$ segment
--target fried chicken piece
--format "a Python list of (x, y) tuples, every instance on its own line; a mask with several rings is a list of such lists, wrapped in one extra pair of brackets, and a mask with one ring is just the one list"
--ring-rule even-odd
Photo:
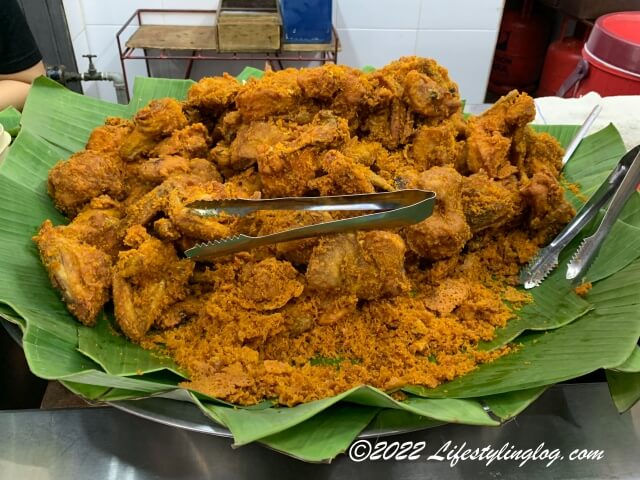
[(306, 271), (306, 277), (309, 288), (319, 292), (349, 294), (354, 295), (358, 298), (369, 300), (385, 296), (397, 296), (409, 289), (404, 267), (405, 243), (399, 235), (384, 231), (372, 231), (367, 233), (337, 235), (323, 238), (313, 252)]
[[(127, 197), (122, 203), (126, 210), (141, 207), (145, 204), (144, 210), (149, 210), (151, 203), (156, 203), (155, 210), (160, 209), (160, 205), (155, 199), (159, 196), (165, 196), (170, 185), (202, 183), (213, 180), (222, 182), (222, 177), (211, 160), (203, 158), (196, 158), (188, 159), (181, 156), (164, 156), (157, 158), (153, 158), (139, 162), (125, 164)], [(154, 191), (159, 185), (167, 181), (171, 181), (166, 185)], [(129, 226), (133, 225), (134, 223), (129, 222)]]
[(124, 138), (130, 133), (133, 128), (133, 124), (127, 120), (114, 117), (108, 117), (104, 126), (96, 127), (91, 133), (85, 149), (93, 151), (113, 154), (117, 155)]
[(195, 264), (187, 259), (179, 260), (172, 245), (151, 237), (142, 226), (135, 226), (128, 231), (124, 241), (131, 249), (120, 253), (119, 258), (113, 270), (113, 298), (116, 321), (125, 335), (133, 341), (140, 340), (153, 325), (177, 302), (185, 299), (188, 293), (188, 282)]
[(435, 126), (423, 125), (416, 131), (410, 151), (413, 162), (415, 167), (420, 170), (427, 170), (434, 166), (438, 166), (451, 165), (457, 168), (459, 160), (463, 151), (463, 144), (456, 140), (457, 132), (454, 126), (451, 122), (445, 122)]
[(525, 165), (519, 168), (520, 172), (526, 173), (526, 176), (531, 177), (536, 173), (545, 171), (557, 178), (560, 174), (562, 168), (562, 164), (561, 160), (564, 152), (558, 141), (546, 132), (538, 133), (527, 127), (526, 132), (526, 152)]
[(271, 122), (253, 122), (251, 123), (242, 125), (238, 130), (235, 138), (229, 148), (229, 164), (223, 165), (235, 171), (241, 171), (255, 164), (263, 151), (279, 143), (291, 140), (293, 132)]
[(177, 229), (170, 219), (166, 218), (160, 218), (153, 223), (153, 229), (156, 236), (165, 241), (176, 241), (182, 237), (181, 232), (177, 230)]
[(158, 142), (164, 137), (171, 135), (173, 131), (184, 128), (187, 124), (187, 119), (182, 109), (181, 103), (171, 98), (162, 98), (164, 99), (153, 100), (134, 116), (134, 129), (125, 137), (120, 149), (120, 156), (126, 161), (133, 161), (141, 157), (148, 155)]
[(214, 135), (218, 137), (227, 143), (231, 142), (237, 133), (238, 129), (243, 125), (242, 118), (239, 112), (235, 110), (231, 110), (223, 115), (216, 124), (214, 131)]
[(321, 110), (315, 115), (310, 123), (301, 126), (295, 131), (295, 135), (291, 143), (293, 148), (301, 148), (309, 146), (324, 146), (328, 147), (341, 145), (348, 141), (350, 137), (349, 130), (347, 123), (344, 119), (337, 116), (332, 112), (327, 110)]
[[(110, 274), (111, 260), (117, 257), (121, 241), (119, 231), (121, 212), (118, 203), (106, 196), (102, 196), (93, 199), (68, 225), (53, 226), (49, 221), (44, 223), (38, 235), (34, 238), (40, 249), (41, 255), (54, 284), (63, 292), (63, 298), (70, 304), (69, 308), (85, 325), (94, 323), (95, 317), (107, 299), (110, 285)], [(84, 287), (89, 290), (85, 293), (79, 292)]]
[(432, 59), (415, 56), (404, 56), (371, 73), (370, 76), (372, 82), (377, 82), (381, 86), (386, 88), (394, 92), (402, 91), (406, 88), (405, 84), (408, 76), (413, 71), (427, 76), (453, 95), (457, 97), (458, 93), (457, 84), (450, 79), (447, 69)]
[(204, 181), (193, 175), (175, 175), (168, 178), (162, 183), (143, 195), (135, 201), (128, 204), (125, 209), (125, 216), (122, 227), (126, 230), (135, 225), (145, 225), (168, 208), (169, 198), (169, 194), (176, 189), (200, 184)]
[(210, 157), (213, 163), (218, 170), (226, 177), (234, 175), (236, 173), (231, 167), (231, 157), (229, 145), (225, 142), (220, 142), (210, 150)]
[(319, 191), (321, 195), (339, 195), (363, 193), (373, 193), (376, 187), (386, 191), (390, 191), (394, 189), (392, 185), (383, 178), (376, 174), (367, 167), (353, 161), (345, 156), (337, 150), (329, 150), (322, 157), (321, 165), (326, 174), (309, 182), (309, 186), (313, 189)]
[(145, 184), (149, 186), (149, 190), (155, 185), (159, 184), (172, 177), (188, 175), (201, 180), (203, 182), (212, 180), (221, 181), (223, 180), (213, 163), (203, 158), (188, 159), (180, 156), (175, 155), (149, 159), (138, 164), (129, 164), (130, 176), (135, 175), (137, 181), (142, 180)]
[[(250, 236), (262, 236), (280, 232), (299, 227), (331, 221), (334, 220), (329, 212), (298, 211), (282, 211), (260, 210), (242, 219), (239, 230)], [(286, 260), (295, 265), (305, 265), (309, 262), (313, 249), (319, 242), (318, 236), (309, 238), (274, 244), (270, 247), (277, 258)]]
[[(351, 123), (358, 120), (359, 115), (366, 106), (372, 91), (372, 87), (368, 81), (366, 74), (357, 69), (342, 65), (329, 64), (322, 67), (300, 69), (297, 80), (304, 96), (313, 100), (322, 102), (324, 106), (329, 108), (337, 115), (346, 119)], [(357, 128), (357, 123), (351, 126)]]
[(414, 131), (414, 119), (405, 103), (395, 97), (391, 102), (390, 106), (379, 109), (371, 113), (367, 118), (362, 127), (369, 140), (378, 141), (387, 148), (391, 150), (398, 148), (409, 140)]
[(187, 96), (187, 102), (191, 106), (218, 114), (233, 105), (235, 98), (241, 87), (241, 85), (236, 78), (226, 73), (219, 77), (204, 77), (189, 89)]
[(222, 182), (223, 179), (214, 164), (210, 161), (204, 158), (194, 158), (189, 161), (189, 174), (194, 177), (198, 178), (204, 182), (211, 181)]
[(461, 106), (461, 102), (457, 90), (451, 87), (449, 83), (440, 83), (423, 73), (413, 70), (405, 76), (404, 93), (405, 101), (414, 112), (424, 116), (442, 119), (447, 118), (457, 111)]
[(227, 237), (232, 235), (234, 227), (237, 222), (237, 217), (222, 215), (214, 217), (203, 217), (193, 212), (187, 205), (197, 200), (215, 200), (227, 197), (224, 185), (215, 181), (186, 186), (174, 189), (169, 193), (167, 206), (165, 210), (174, 227), (185, 235), (194, 239), (205, 240), (212, 240)]
[(522, 201), (515, 182), (503, 181), (496, 181), (482, 172), (463, 178), (462, 195), (462, 204), (467, 222), (473, 234), (488, 229), (497, 229), (506, 225), (522, 213), (523, 208)]
[(463, 178), (454, 168), (447, 166), (443, 167), (434, 167), (414, 177), (410, 183), (411, 187), (434, 191), (436, 195), (436, 205), (431, 216), (418, 224), (407, 227), (403, 230), (405, 239), (409, 248), (423, 258), (433, 261), (451, 257), (459, 253), (472, 235), (463, 211), (461, 195)]
[(238, 278), (240, 297), (240, 305), (246, 308), (261, 311), (275, 310), (284, 306), (292, 299), (301, 295), (304, 289), (304, 284), (298, 271), (288, 262), (269, 257), (257, 263), (247, 263), (240, 272)]
[(514, 90), (502, 97), (490, 108), (480, 115), (469, 119), (469, 123), (473, 123), (486, 131), (499, 132), (505, 135), (511, 135), (516, 128), (522, 128), (534, 119), (536, 113), (534, 101), (528, 94)]
[(181, 129), (187, 126), (187, 120), (182, 109), (182, 104), (178, 101), (172, 98), (163, 98), (161, 99), (153, 100), (145, 107), (137, 112), (134, 118), (135, 129), (151, 137), (160, 138), (171, 135), (173, 131)]
[(158, 139), (152, 136), (145, 134), (139, 130), (134, 128), (129, 135), (124, 138), (119, 150), (119, 154), (122, 159), (128, 162), (132, 162), (148, 156), (152, 149), (156, 146)]
[(517, 172), (517, 168), (509, 162), (509, 153), (512, 146), (511, 139), (502, 135), (498, 132), (491, 132), (479, 134), (472, 133), (467, 140), (468, 149), (467, 164), (468, 171), (475, 173), (483, 171), (493, 178), (501, 179), (509, 176)]
[(246, 123), (288, 113), (294, 112), (302, 106), (302, 93), (298, 83), (298, 70), (291, 68), (275, 72), (267, 71), (261, 80), (251, 79), (241, 87), (235, 99), (237, 109)]
[(530, 210), (528, 222), (530, 229), (538, 232), (543, 244), (550, 237), (558, 232), (575, 215), (575, 211), (565, 198), (563, 189), (556, 178), (544, 170), (534, 174), (530, 181), (521, 187), (521, 192)]
[(41, 227), (37, 235), (33, 239), (39, 250), (41, 259), (48, 272), (52, 285), (60, 291), (69, 311), (83, 324), (89, 326), (95, 325), (97, 316), (109, 298), (109, 290), (111, 283), (111, 267), (112, 261), (109, 255), (96, 247), (80, 240), (75, 233), (62, 226), (56, 227), (47, 219)]
[(467, 168), (472, 173), (477, 173), (482, 169), (491, 177), (500, 179), (505, 178), (518, 171), (517, 167), (522, 161), (520, 157), (524, 154), (523, 149), (527, 147), (524, 133), (528, 123), (535, 118), (535, 106), (532, 98), (525, 93), (520, 93), (514, 90), (499, 100), (489, 109), (481, 115), (470, 119), (468, 123), (469, 135), (467, 139)]
[(171, 176), (181, 174), (185, 174), (189, 172), (189, 159), (176, 155), (164, 155), (158, 158), (152, 158), (137, 165), (137, 173), (141, 179), (152, 184), (159, 184)]
[(268, 149), (259, 157), (258, 164), (263, 192), (266, 197), (293, 196), (299, 196), (303, 195), (313, 188), (309, 184), (315, 177), (317, 172), (321, 169), (319, 152), (323, 149), (340, 146), (349, 139), (349, 132), (346, 120), (335, 117), (331, 112), (321, 111), (314, 118), (312, 123), (302, 126), (296, 130), (297, 136), (289, 142), (279, 143)]
[(179, 130), (175, 130), (169, 137), (161, 141), (153, 149), (150, 153), (151, 156), (159, 157), (166, 156), (181, 156), (188, 159), (198, 157), (203, 157), (208, 154), (210, 137), (206, 127), (201, 123), (195, 123), (187, 126)]
[(224, 184), (226, 190), (229, 198), (260, 198), (261, 194), (261, 182), (259, 174), (255, 168), (250, 168), (233, 176), (227, 178)]
[(309, 184), (315, 177), (320, 167), (319, 157), (320, 153), (318, 149), (310, 148), (295, 150), (280, 144), (275, 148), (270, 150), (261, 157), (258, 163), (263, 195), (268, 198), (295, 196), (303, 196), (311, 190)]
[(166, 309), (164, 313), (155, 319), (153, 326), (159, 329), (170, 329), (189, 319), (197, 317), (201, 313), (203, 304), (203, 298), (194, 295), (190, 295), (186, 299), (177, 302)]
[(376, 171), (378, 171), (379, 175), (394, 184), (397, 189), (406, 188), (401, 179), (400, 176), (402, 172), (406, 167), (407, 163), (407, 159), (405, 157), (404, 152), (398, 151), (391, 153), (387, 156), (379, 159), (374, 167)]
[(456, 84), (449, 79), (447, 70), (431, 59), (415, 57), (404, 57), (368, 75), (374, 88), (374, 92), (371, 103), (372, 113), (363, 125), (363, 130), (369, 133), (371, 139), (379, 141), (387, 148), (394, 149), (407, 142), (414, 129), (415, 114), (433, 120), (444, 120), (459, 111), (461, 105)]
[(123, 214), (119, 203), (106, 196), (101, 196), (93, 199), (68, 225), (55, 228), (63, 229), (66, 236), (75, 238), (79, 241), (94, 246), (106, 253), (111, 257), (116, 259), (121, 242), (121, 238), (119, 233), (122, 215)]
[(74, 154), (68, 159), (57, 163), (49, 172), (48, 181), (48, 192), (53, 199), (58, 209), (70, 217), (75, 216), (80, 209), (94, 197), (106, 194), (116, 199), (122, 199), (125, 193), (125, 172), (123, 162), (115, 155), (84, 150)]
[(375, 168), (381, 164), (384, 164), (390, 153), (378, 142), (357, 139), (359, 137), (352, 137), (342, 148), (340, 151), (347, 157), (357, 163), (367, 167), (373, 167)]
[(311, 330), (315, 327), (318, 316), (318, 312), (319, 308), (317, 300), (314, 296), (308, 295), (301, 295), (286, 304), (280, 311), (284, 317), (287, 328), (287, 334), (293, 337), (297, 337)]

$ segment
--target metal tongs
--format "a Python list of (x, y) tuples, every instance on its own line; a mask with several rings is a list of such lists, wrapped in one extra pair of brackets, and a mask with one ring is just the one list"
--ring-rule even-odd
[(561, 161), (562, 167), (564, 167), (580, 144), (603, 109), (601, 105), (596, 105), (592, 110), (566, 149)]
[(582, 283), (588, 270), (595, 259), (599, 249), (615, 222), (622, 209), (640, 181), (640, 144), (623, 156), (609, 176), (581, 209), (573, 219), (548, 246), (541, 250), (537, 256), (521, 271), (520, 280), (526, 289), (537, 287), (558, 264), (560, 252), (597, 216), (599, 211), (611, 200), (603, 218), (595, 233), (583, 240), (568, 265), (566, 278), (573, 281), (574, 285)]
[(204, 200), (193, 202), (187, 206), (200, 216), (211, 217), (223, 215), (243, 216), (259, 210), (351, 211), (377, 211), (381, 213), (371, 213), (349, 218), (315, 224), (257, 237), (253, 237), (242, 234), (231, 237), (199, 244), (185, 251), (187, 258), (212, 257), (225, 255), (266, 245), (327, 234), (340, 233), (358, 230), (383, 229), (400, 227), (421, 222), (431, 215), (436, 197), (435, 192), (413, 189), (408, 189), (391, 192), (334, 196), (310, 197), (292, 197), (269, 199), (238, 199)]

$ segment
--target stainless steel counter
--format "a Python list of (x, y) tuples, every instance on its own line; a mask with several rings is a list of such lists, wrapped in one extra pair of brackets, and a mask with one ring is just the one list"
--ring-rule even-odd
[[(379, 441), (426, 441), (426, 446), (417, 461), (366, 461), (358, 464), (343, 455), (329, 465), (310, 465), (284, 456), (255, 444), (232, 450), (231, 440), (159, 425), (110, 408), (13, 411), (0, 411), (0, 480), (79, 479), (192, 479), (213, 478), (236, 479), (350, 479), (360, 478), (383, 479), (393, 478), (404, 479), (525, 479), (538, 478), (623, 479), (640, 478), (640, 404), (624, 415), (618, 414), (612, 404), (605, 384), (594, 383), (558, 386), (551, 389), (516, 419), (498, 428), (489, 428), (453, 425), (383, 439)], [(488, 466), (483, 462), (462, 460), (453, 468), (446, 462), (427, 460), (449, 441), (454, 445), (482, 448), (491, 445), (497, 449), (508, 442), (518, 449), (535, 448), (544, 442), (544, 448), (559, 449), (565, 458), (545, 467), (546, 461), (530, 461), (519, 469), (516, 461), (495, 461)], [(592, 449), (604, 451), (602, 460), (568, 461), (569, 454), (576, 449)]]

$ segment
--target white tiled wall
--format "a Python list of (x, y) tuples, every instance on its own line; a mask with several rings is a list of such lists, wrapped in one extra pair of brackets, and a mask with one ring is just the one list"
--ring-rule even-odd
[(448, 68), (453, 79), (459, 84), (462, 96), (470, 103), (482, 103), (484, 99), (496, 41), (505, 0), (389, 0), (378, 1), (356, 0), (337, 0), (335, 22), (342, 42), (342, 51), (339, 57), (340, 62), (359, 67), (366, 65), (381, 66), (403, 55), (416, 55), (434, 58)]
[[(461, 94), (469, 103), (481, 103), (484, 97), (503, 8), (504, 0), (334, 0), (333, 20), (341, 40), (342, 50), (339, 55), (339, 63), (360, 67), (367, 65), (379, 67), (403, 55), (416, 55), (432, 57), (448, 68), (452, 77), (460, 86)], [(101, 71), (122, 72), (114, 35), (137, 8), (174, 9), (215, 9), (219, 0), (63, 0), (70, 32), (79, 69), (85, 72), (88, 61), (80, 56), (87, 53), (97, 54), (96, 67)], [(189, 16), (167, 14), (151, 16), (147, 15), (144, 23), (189, 24), (209, 24), (213, 18), (195, 15)], [(240, 64), (231, 62), (201, 62), (193, 67), (192, 77), (219, 74), (226, 70), (240, 69)], [(115, 92), (109, 83), (86, 83), (84, 93), (115, 102)], [(164, 65), (156, 62), (154, 73), (166, 75), (184, 71), (184, 62), (175, 61)], [(127, 61), (127, 73), (131, 86), (136, 75), (147, 75), (143, 61)], [(124, 39), (133, 32), (128, 31)]]
[[(337, 29), (342, 45), (342, 50), (338, 57), (340, 63), (358, 67), (369, 65), (377, 67), (383, 66), (393, 60), (405, 55), (414, 55), (417, 36), (417, 30), (373, 29)], [(384, 45), (380, 49), (378, 45)]]
[(483, 103), (498, 32), (489, 30), (419, 30), (417, 34), (416, 52), (420, 55), (435, 58), (448, 69), (451, 77), (458, 83), (462, 97), (470, 103)]

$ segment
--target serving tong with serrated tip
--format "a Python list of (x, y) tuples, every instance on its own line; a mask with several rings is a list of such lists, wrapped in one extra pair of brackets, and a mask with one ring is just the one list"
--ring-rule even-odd
[(599, 211), (611, 200), (603, 218), (595, 233), (584, 239), (568, 265), (566, 278), (579, 285), (584, 279), (587, 271), (595, 259), (599, 248), (614, 224), (620, 212), (640, 181), (640, 145), (635, 147), (625, 154), (608, 177), (572, 220), (548, 246), (541, 250), (535, 258), (521, 271), (520, 280), (526, 289), (537, 287), (558, 264), (560, 252), (597, 216)]
[(436, 197), (435, 192), (413, 189), (390, 192), (333, 196), (309, 197), (292, 197), (268, 199), (239, 199), (199, 200), (186, 206), (199, 216), (212, 217), (223, 215), (244, 216), (259, 210), (347, 211), (374, 211), (379, 213), (369, 213), (353, 217), (294, 228), (276, 233), (257, 237), (253, 237), (242, 234), (199, 244), (185, 251), (187, 258), (216, 257), (271, 244), (322, 235), (362, 230), (397, 228), (421, 222), (431, 215)]

